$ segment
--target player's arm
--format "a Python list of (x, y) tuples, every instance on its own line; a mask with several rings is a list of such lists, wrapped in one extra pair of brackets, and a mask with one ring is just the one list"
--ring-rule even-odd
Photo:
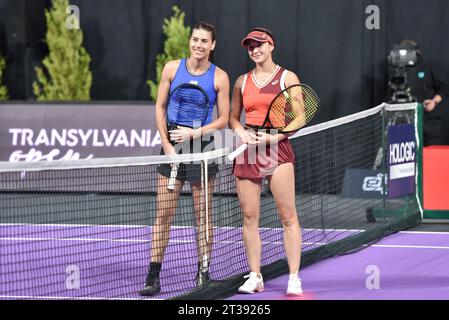
[[(299, 97), (298, 100), (292, 100), (292, 102), (290, 103), (297, 104), (293, 107), (297, 109), (301, 109), (301, 111), (299, 114), (305, 115), (304, 116), (302, 120), (303, 124), (307, 123), (306, 122), (304, 106), (304, 102), (302, 98), (301, 90), (302, 90), (299, 86), (298, 88), (299, 92), (295, 92), (297, 97)], [(300, 84), (300, 80), (296, 74), (290, 71), (289, 70), (286, 77), (285, 84), (286, 88), (295, 85)]]
[(161, 143), (165, 153), (168, 154), (174, 154), (174, 147), (170, 144), (169, 137), (166, 120), (167, 104), (168, 103), (170, 86), (172, 80), (179, 64), (179, 61), (169, 61), (164, 67), (162, 72), (160, 84), (159, 85), (156, 103), (156, 123), (161, 139)]
[(241, 90), (243, 84), (243, 80), (244, 76), (242, 74), (236, 81), (233, 89), (232, 96), (232, 107), (230, 112), (229, 121), (229, 127), (234, 130), (237, 134), (245, 130), (243, 126), (240, 122), (241, 115), (243, 108), (243, 103), (242, 99)]
[(287, 76), (286, 74), (285, 82), (284, 84), (286, 88), (287, 88), (293, 85), (300, 84), (300, 81), (297, 75), (294, 73), (290, 71), (287, 71)]
[(216, 104), (217, 106), (217, 118), (209, 124), (200, 128), (200, 134), (203, 135), (209, 132), (212, 132), (216, 130), (219, 130), (227, 126), (229, 115), (230, 104), (229, 99), (229, 93), (230, 87), (229, 78), (226, 72), (220, 68), (216, 67), (215, 75), (214, 80), (214, 85), (217, 92)]
[[(286, 75), (284, 84), (285, 88), (291, 87), (291, 86), (295, 85), (300, 84), (300, 81), (297, 75), (294, 73), (290, 71), (287, 71), (287, 75)], [(276, 141), (280, 141), (284, 139), (289, 138), (287, 137), (293, 134), (277, 134), (273, 136)], [(294, 101), (290, 102), (293, 103), (294, 103)], [(297, 89), (301, 90), (300, 88)]]
[(229, 117), (229, 127), (234, 130), (234, 133), (245, 143), (256, 143), (256, 136), (252, 133), (248, 133), (243, 126), (240, 121), (241, 116), (243, 109), (243, 101), (241, 91), (243, 84), (244, 75), (241, 75), (236, 81), (233, 89), (232, 98), (232, 105)]

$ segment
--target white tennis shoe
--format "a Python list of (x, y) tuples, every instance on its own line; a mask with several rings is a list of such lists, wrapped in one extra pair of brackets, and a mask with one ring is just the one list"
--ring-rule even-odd
[(260, 292), (264, 290), (264, 285), (262, 275), (258, 276), (256, 272), (250, 272), (250, 274), (245, 276), (244, 277), (244, 278), (248, 278), (245, 283), (241, 286), (239, 287), (238, 291), (239, 293), (252, 294), (258, 292)]
[(289, 276), (288, 286), (286, 294), (288, 296), (302, 296), (303, 293), (301, 280), (297, 275), (293, 275), (293, 274)]

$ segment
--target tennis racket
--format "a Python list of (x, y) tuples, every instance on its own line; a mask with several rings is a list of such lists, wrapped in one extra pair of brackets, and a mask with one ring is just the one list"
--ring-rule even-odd
[[(319, 109), (320, 102), (318, 96), (312, 88), (305, 84), (296, 84), (285, 89), (274, 98), (271, 103), (266, 117), (261, 128), (274, 129), (281, 133), (291, 133), (297, 131), (308, 124), (315, 116)], [(244, 144), (228, 155), (228, 159), (232, 161), (248, 148), (248, 144)]]
[[(203, 88), (197, 85), (189, 83), (184, 83), (175, 88), (170, 95), (167, 110), (167, 128), (169, 131), (181, 126), (192, 128), (197, 128), (203, 126), (207, 119), (209, 112), (209, 99), (207, 94)], [(170, 190), (174, 190), (179, 164), (176, 163), (172, 165), (169, 181), (167, 187)]]

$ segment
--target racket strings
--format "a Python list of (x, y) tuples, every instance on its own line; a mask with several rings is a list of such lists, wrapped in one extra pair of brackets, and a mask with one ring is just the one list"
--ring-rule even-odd
[(269, 122), (273, 128), (275, 128), (283, 132), (289, 132), (298, 130), (307, 124), (313, 119), (319, 108), (319, 99), (313, 91), (312, 89), (298, 85), (288, 88), (274, 99), (271, 105), (269, 113)]
[(209, 100), (205, 93), (199, 88), (192, 86), (187, 87), (176, 88), (171, 95), (169, 100), (169, 104), (167, 110), (168, 121), (173, 124), (190, 127), (196, 127), (203, 126), (207, 119), (209, 111)]

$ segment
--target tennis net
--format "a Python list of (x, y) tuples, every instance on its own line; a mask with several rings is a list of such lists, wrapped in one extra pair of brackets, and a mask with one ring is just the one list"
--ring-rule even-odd
[[(144, 284), (152, 252), (152, 238), (156, 232), (161, 232), (167, 243), (161, 271), (161, 292), (150, 299), (220, 299), (234, 293), (249, 271), (242, 238), (242, 217), (231, 164), (225, 160), (229, 149), (220, 149), (200, 154), (25, 163), (0, 163), (0, 238), (1, 254), (0, 299), (142, 299), (138, 292)], [(394, 198), (388, 197), (386, 176), (388, 155), (387, 132), (389, 127), (404, 124), (413, 125), (419, 154), (419, 125), (418, 104), (392, 106), (384, 105), (353, 115), (304, 129), (290, 138), (296, 157), (296, 203), (303, 236), (302, 267), (324, 258), (358, 249), (392, 232), (412, 226), (420, 219), (416, 190)], [(283, 230), (269, 189), (265, 184), (261, 200), (260, 232), (262, 243), (262, 272), (267, 281), (288, 271), (283, 244)], [(165, 187), (158, 188), (158, 169), (162, 164), (186, 163), (199, 165), (201, 161), (216, 164), (218, 169), (214, 180), (205, 179), (211, 169), (207, 165), (200, 170), (201, 190), (210, 189), (209, 193), (201, 193), (189, 184), (185, 184), (175, 205)], [(199, 288), (195, 282), (201, 255), (201, 236), (207, 237), (206, 244), (211, 246), (209, 263), (210, 281)], [(175, 208), (172, 222), (169, 218), (161, 222), (170, 228), (167, 232), (155, 230), (158, 208)], [(207, 234), (200, 229), (204, 224), (210, 226), (211, 232)]]

